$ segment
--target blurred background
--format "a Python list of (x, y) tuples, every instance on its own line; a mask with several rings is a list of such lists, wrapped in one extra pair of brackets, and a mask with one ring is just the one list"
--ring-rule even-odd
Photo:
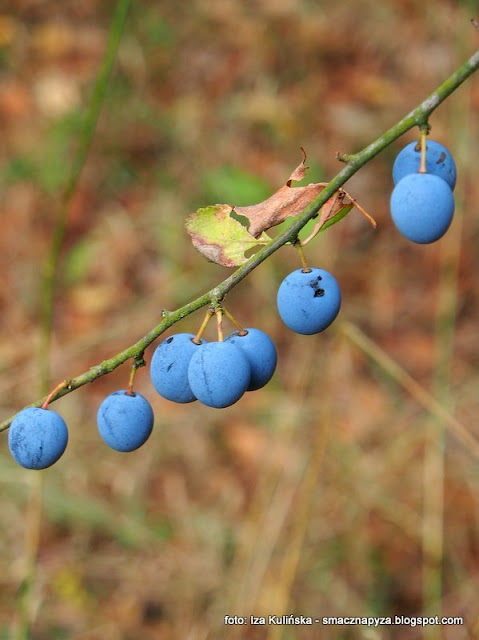
[[(278, 370), (268, 386), (224, 410), (170, 403), (155, 394), (146, 368), (138, 371), (136, 389), (149, 398), (157, 418), (148, 444), (130, 454), (115, 453), (99, 440), (95, 411), (105, 395), (128, 384), (128, 364), (53, 404), (69, 424), (70, 441), (65, 455), (45, 476), (36, 572), (30, 559), (39, 512), (37, 474), (20, 469), (10, 458), (5, 431), (0, 438), (0, 639), (14, 638), (22, 584), (29, 571), (32, 588), (28, 603), (35, 640), (266, 639), (479, 638), (478, 455), (455, 436), (433, 408), (411, 395), (404, 369), (479, 439), (478, 268), (478, 136), (479, 78), (473, 77), (433, 114), (431, 136), (451, 149), (458, 167), (455, 221), (445, 238), (431, 246), (413, 245), (397, 234), (388, 215), (392, 163), (400, 148), (417, 137), (412, 130), (349, 180), (346, 188), (379, 223), (375, 231), (357, 210), (306, 247), (308, 262), (333, 272), (343, 291), (343, 307), (336, 323), (324, 333), (309, 337), (292, 334), (279, 320), (274, 301), (280, 281), (300, 264), (294, 250), (285, 246), (229, 294), (226, 306), (246, 326), (259, 327), (273, 337), (279, 352)], [(308, 182), (327, 181), (341, 168), (334, 154), (359, 151), (419, 103), (478, 47), (479, 37), (469, 20), (479, 15), (478, 2), (439, 0), (356, 0), (164, 1), (132, 5), (92, 146), (69, 212), (55, 295), (51, 386), (81, 373), (133, 343), (159, 322), (162, 308), (175, 309), (223, 280), (231, 271), (207, 262), (193, 249), (183, 226), (186, 215), (200, 206), (217, 203), (245, 205), (261, 201), (282, 185), (301, 159), (300, 146), (308, 153)], [(40, 276), (91, 91), (103, 59), (115, 3), (111, 0), (3, 0), (0, 6), (0, 273), (0, 420), (39, 397), (39, 336)], [(465, 625), (422, 630), (410, 627), (224, 626), (224, 616), (293, 614), (315, 616), (464, 616)], [(197, 331), (203, 315), (200, 311), (169, 331)], [(389, 368), (384, 352), (402, 369)]]

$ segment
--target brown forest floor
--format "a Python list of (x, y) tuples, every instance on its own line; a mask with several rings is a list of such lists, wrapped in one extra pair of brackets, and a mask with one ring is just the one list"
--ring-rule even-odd
[[(66, 397), (53, 406), (66, 418), (71, 433), (67, 453), (44, 476), (44, 509), (33, 599), (35, 640), (164, 640), (358, 638), (475, 638), (479, 636), (479, 479), (477, 458), (446, 429), (444, 460), (440, 455), (442, 423), (409, 395), (372, 356), (351, 342), (344, 330), (353, 323), (441, 401), (479, 439), (478, 150), (479, 81), (473, 77), (433, 114), (431, 136), (452, 149), (458, 166), (457, 215), (448, 235), (434, 246), (413, 246), (397, 234), (389, 218), (390, 173), (395, 154), (416, 135), (412, 131), (356, 174), (346, 187), (379, 222), (375, 232), (357, 211), (307, 248), (309, 262), (334, 272), (344, 293), (338, 322), (325, 333), (310, 337), (291, 334), (276, 315), (275, 294), (281, 279), (299, 264), (293, 249), (283, 248), (229, 294), (228, 306), (244, 324), (268, 331), (278, 346), (279, 364), (271, 384), (226, 410), (170, 403), (155, 394), (146, 369), (139, 370), (136, 388), (149, 398), (157, 415), (154, 433), (146, 445), (130, 455), (112, 452), (98, 439), (95, 412), (104, 395), (127, 384), (128, 365)], [(52, 384), (80, 373), (136, 341), (159, 321), (162, 308), (174, 309), (223, 280), (230, 271), (206, 262), (191, 246), (183, 226), (185, 216), (199, 206), (221, 202), (245, 205), (260, 201), (281, 185), (300, 160), (300, 145), (308, 152), (309, 181), (327, 180), (340, 169), (334, 153), (360, 150), (415, 106), (478, 46), (479, 37), (468, 20), (479, 13), (478, 2), (387, 0), (325, 0), (195, 1), (188, 3), (167, 1), (138, 3), (132, 9), (101, 118), (68, 221), (55, 304)], [(0, 319), (0, 419), (38, 398), (39, 277), (81, 118), (105, 48), (113, 1), (4, 0), (0, 6)], [(38, 474), (22, 470), (11, 461), (4, 433), (0, 445), (0, 640), (13, 637), (15, 602), (28, 553), (28, 495), (35, 495)], [(224, 626), (224, 615), (419, 616), (437, 613), (465, 617), (465, 625), (436, 628), (429, 636), (412, 627)], [(199, 313), (178, 324), (178, 330), (196, 331), (203, 316)]]

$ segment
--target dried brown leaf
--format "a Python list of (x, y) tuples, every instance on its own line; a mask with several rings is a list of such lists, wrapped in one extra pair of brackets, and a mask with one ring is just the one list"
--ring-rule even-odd
[[(229, 267), (238, 266), (247, 260), (245, 253), (259, 244), (267, 244), (270, 240), (264, 233), (271, 228), (283, 222), (289, 217), (295, 217), (302, 213), (321, 192), (328, 183), (312, 183), (303, 187), (291, 187), (292, 183), (304, 179), (308, 167), (305, 166), (306, 154), (301, 147), (303, 157), (301, 162), (293, 171), (284, 185), (268, 198), (258, 204), (240, 207), (227, 205), (216, 205), (200, 209), (188, 217), (186, 227), (192, 238), (193, 245), (209, 260)], [(341, 189), (328, 200), (321, 209), (319, 220), (315, 228), (315, 234), (324, 226), (328, 226), (346, 215), (353, 206), (353, 202), (346, 192)], [(245, 218), (248, 223), (246, 227), (238, 221), (237, 215)]]
[(248, 229), (249, 233), (256, 237), (265, 231), (281, 223), (288, 217), (294, 217), (300, 214), (316, 197), (325, 187), (325, 183), (313, 183), (304, 187), (298, 187), (292, 188), (287, 184), (282, 187), (266, 200), (258, 204), (242, 207), (235, 207), (236, 212), (248, 218), (250, 222)]

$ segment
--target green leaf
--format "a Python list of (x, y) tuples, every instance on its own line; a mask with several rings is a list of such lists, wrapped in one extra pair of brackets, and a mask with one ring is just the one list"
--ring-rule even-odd
[(193, 246), (209, 260), (226, 267), (235, 267), (243, 264), (249, 259), (244, 254), (262, 245), (268, 244), (271, 240), (264, 232), (257, 238), (250, 234), (245, 226), (237, 219), (231, 215), (232, 206), (224, 204), (215, 204), (198, 210), (188, 216), (185, 226), (192, 239)]
[(322, 226), (321, 225), (320, 231), (324, 231), (327, 228), (335, 224), (344, 218), (351, 210), (354, 207), (354, 203), (350, 203), (345, 205), (334, 215), (330, 218), (326, 220)]

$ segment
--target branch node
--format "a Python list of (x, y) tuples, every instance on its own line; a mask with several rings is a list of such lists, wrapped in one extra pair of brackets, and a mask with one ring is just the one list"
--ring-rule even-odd
[[(96, 367), (97, 371), (98, 370), (100, 375), (103, 375), (108, 373), (109, 371), (109, 365), (107, 360), (103, 361)], [(95, 368), (94, 366), (93, 369), (95, 369)]]
[(350, 162), (353, 156), (348, 154), (345, 154), (340, 152), (336, 152), (335, 156), (338, 161), (341, 162), (346, 163), (346, 164)]
[(132, 366), (136, 369), (146, 366), (146, 362), (143, 356), (144, 356), (144, 352), (141, 352), (141, 353), (134, 357), (134, 361)]
[(431, 125), (429, 123), (427, 119), (418, 124), (418, 126), (420, 133), (424, 136), (430, 135), (429, 134), (431, 129)]
[(210, 293), (210, 307), (214, 310), (221, 306), (221, 303), (223, 299), (224, 299), (226, 294), (222, 293), (220, 287), (215, 287)]

